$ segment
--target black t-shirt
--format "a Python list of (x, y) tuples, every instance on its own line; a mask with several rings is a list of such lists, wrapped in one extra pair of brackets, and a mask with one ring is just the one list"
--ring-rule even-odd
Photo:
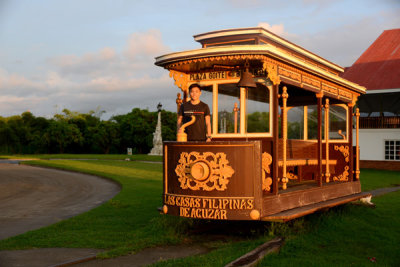
[(196, 119), (194, 123), (185, 128), (185, 132), (187, 133), (188, 137), (188, 141), (206, 141), (206, 133), (205, 116), (210, 116), (210, 111), (208, 105), (201, 101), (198, 104), (194, 105), (189, 101), (181, 105), (179, 112), (179, 116), (183, 116), (182, 125), (187, 122), (191, 121), (191, 115), (195, 115)]

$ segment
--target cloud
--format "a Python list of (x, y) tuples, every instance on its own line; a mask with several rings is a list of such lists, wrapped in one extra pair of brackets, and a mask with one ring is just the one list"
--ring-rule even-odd
[[(399, 9), (384, 13), (379, 16), (373, 16), (365, 17), (359, 20), (352, 21), (348, 23), (313, 33), (291, 36), (289, 39), (293, 42), (318, 55), (344, 67), (351, 66), (372, 43), (377, 39), (384, 29), (390, 29), (400, 24), (400, 20), (396, 13), (400, 12), (400, 10)], [(385, 20), (379, 19), (384, 16)], [(361, 29), (369, 29), (367, 30), (359, 30)]]
[(249, 0), (245, 1), (241, 0), (227, 0), (227, 2), (231, 4), (233, 6), (237, 8), (250, 8), (259, 6), (263, 3), (262, 2), (261, 0)]
[(67, 75), (96, 75), (99, 69), (107, 70), (111, 66), (117, 61), (118, 61), (118, 57), (114, 49), (106, 47), (95, 53), (89, 53), (84, 55), (80, 57), (76, 55), (64, 55), (49, 59), (48, 62), (59, 70), (60, 74)]
[[(60, 108), (59, 112), (64, 108), (84, 112), (100, 107), (107, 112), (104, 117), (109, 117), (114, 114), (128, 112), (134, 107), (155, 109), (160, 100), (171, 102), (170, 109), (174, 110), (176, 92), (170, 90), (172, 81), (165, 70), (154, 65), (154, 58), (171, 50), (162, 41), (160, 31), (154, 29), (144, 32), (133, 33), (129, 36), (124, 47), (119, 51), (111, 47), (105, 47), (97, 51), (80, 55), (62, 55), (48, 59), (47, 64), (48, 70), (43, 72), (37, 79), (33, 80), (19, 74), (12, 73), (0, 68), (0, 88), (3, 96), (0, 102), (8, 104), (0, 105), (0, 114), (4, 116), (23, 113), (23, 111), (30, 110), (36, 115), (45, 115), (55, 113), (54, 107)], [(163, 103), (165, 108), (169, 107), (167, 103)]]
[(40, 87), (43, 85), (39, 82), (35, 81), (17, 73), (9, 73), (7, 70), (0, 68), (0, 85), (1, 97), (8, 96), (30, 96), (35, 95), (42, 94), (45, 89)]
[(158, 30), (153, 29), (143, 33), (133, 33), (129, 38), (127, 46), (125, 50), (125, 54), (131, 59), (138, 59), (149, 58), (149, 57), (153, 58), (158, 55), (167, 53), (170, 49), (162, 43), (161, 32)]
[(290, 33), (285, 31), (284, 26), (283, 24), (270, 25), (269, 23), (265, 22), (259, 22), (257, 26), (260, 27), (261, 27), (279, 36), (286, 38), (291, 37), (295, 37), (296, 35)]
[[(377, 11), (367, 16), (363, 16), (359, 18), (344, 18), (339, 22), (329, 27), (324, 27), (315, 31), (305, 31), (301, 34), (294, 34), (287, 32), (283, 24), (279, 24), (271, 25), (265, 22), (260, 22), (258, 25), (312, 52), (334, 63), (344, 67), (351, 66), (384, 30), (398, 28), (400, 24), (400, 8), (392, 8), (391, 10)], [(314, 0), (303, 0), (309, 4), (313, 3)], [(325, 4), (329, 5), (332, 1), (327, 0)]]

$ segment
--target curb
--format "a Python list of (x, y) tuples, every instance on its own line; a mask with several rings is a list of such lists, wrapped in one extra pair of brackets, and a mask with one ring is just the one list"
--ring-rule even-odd
[(96, 255), (94, 256), (90, 256), (73, 260), (49, 266), (50, 267), (64, 267), (73, 265), (86, 262), (93, 260), (94, 260), (98, 257)]
[(265, 256), (273, 252), (278, 252), (283, 244), (284, 242), (283, 238), (276, 238), (274, 239), (269, 241), (263, 244), (251, 251), (232, 262), (224, 266), (227, 267), (243, 266), (247, 267), (254, 266), (260, 262)]

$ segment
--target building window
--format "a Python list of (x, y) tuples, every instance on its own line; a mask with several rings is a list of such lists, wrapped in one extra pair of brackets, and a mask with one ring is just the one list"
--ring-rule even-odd
[(400, 160), (400, 140), (385, 140), (385, 160)]

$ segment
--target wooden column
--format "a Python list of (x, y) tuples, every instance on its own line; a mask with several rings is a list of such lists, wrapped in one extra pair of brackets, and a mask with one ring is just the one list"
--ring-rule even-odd
[(216, 135), (218, 132), (218, 86), (215, 82), (213, 85), (213, 103), (212, 122), (212, 131), (213, 135)]
[(237, 104), (235, 101), (233, 110), (234, 114), (234, 133), (237, 133), (238, 116), (238, 113), (239, 109)]
[(246, 132), (246, 124), (244, 123), (246, 120), (246, 98), (247, 88), (243, 87), (240, 87), (240, 99), (242, 99), (245, 101), (240, 101), (240, 132), (241, 134), (245, 134)]
[(283, 156), (282, 179), (281, 177), (282, 184), (282, 188), (283, 190), (287, 189), (287, 184), (288, 180), (287, 175), (287, 99), (289, 95), (288, 95), (286, 86), (284, 86), (283, 89), (282, 96), (281, 94), (283, 107), (282, 108), (282, 130), (283, 150)]
[(278, 153), (279, 145), (279, 135), (278, 137), (279, 131), (279, 123), (278, 119), (279, 109), (279, 102), (278, 98), (279, 90), (279, 85), (273, 85), (272, 88), (272, 111), (273, 127), (272, 131), (273, 135), (272, 158), (273, 158), (272, 166), (273, 170), (272, 174), (273, 182), (273, 194), (277, 195), (278, 193), (278, 165), (279, 157)]
[(303, 138), (304, 140), (308, 140), (308, 106), (304, 106), (303, 111)]
[(329, 100), (327, 97), (325, 100), (325, 135), (326, 153), (326, 165), (325, 178), (326, 183), (329, 183), (330, 179), (329, 164)]
[(348, 122), (347, 124), (348, 130), (347, 129), (348, 143), (350, 149), (349, 150), (349, 158), (351, 159), (349, 163), (349, 171), (350, 175), (349, 176), (350, 181), (354, 181), (355, 179), (354, 159), (353, 144), (353, 108), (354, 104), (353, 103), (349, 103), (348, 106), (348, 114), (347, 118)]
[(359, 108), (356, 108), (356, 114), (355, 112), (356, 120), (356, 170), (355, 175), (356, 173), (356, 178), (357, 180), (361, 177), (359, 177), (360, 173), (360, 167), (359, 162), (360, 158), (359, 147), (359, 116), (360, 118)]
[(317, 94), (316, 95), (318, 102), (317, 108), (318, 116), (318, 127), (317, 131), (318, 135), (318, 185), (321, 186), (322, 186), (322, 174), (323, 176), (322, 167), (322, 120), (322, 102), (323, 92), (321, 92)]

